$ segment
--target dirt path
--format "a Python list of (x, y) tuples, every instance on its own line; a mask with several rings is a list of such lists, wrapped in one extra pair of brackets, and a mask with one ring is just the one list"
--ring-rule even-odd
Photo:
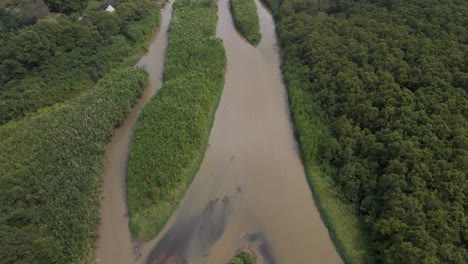
[(254, 252), (259, 263), (292, 263), (301, 264), (318, 263), (322, 264), (342, 262), (315, 207), (304, 173), (292, 129), (285, 88), (281, 80), (280, 65), (273, 20), (265, 8), (256, 0), (261, 25), (262, 41), (257, 48), (252, 47), (237, 34), (233, 26), (227, 0), (219, 0), (217, 35), (223, 39), (227, 54), (227, 72), (224, 90), (209, 139), (209, 145), (200, 169), (179, 207), (158, 237), (147, 245), (143, 252), (142, 262), (153, 263), (181, 263), (220, 264), (227, 263), (238, 248), (247, 248)]
[(141, 109), (146, 102), (150, 99), (161, 86), (163, 66), (164, 64), (165, 50), (167, 43), (167, 31), (172, 13), (172, 3), (168, 3), (162, 11), (162, 19), (160, 29), (155, 35), (146, 55), (139, 61), (137, 65), (146, 68), (150, 75), (150, 84), (146, 89), (142, 97), (135, 106), (121, 127), (115, 130), (112, 140), (108, 146), (106, 152), (106, 159), (103, 171), (103, 198), (101, 206), (101, 222), (98, 232), (98, 240), (96, 244), (95, 257), (96, 263), (103, 264), (128, 264), (135, 263), (135, 257), (138, 257), (140, 246), (132, 243), (128, 225), (127, 203), (125, 189), (128, 158), (132, 132)]

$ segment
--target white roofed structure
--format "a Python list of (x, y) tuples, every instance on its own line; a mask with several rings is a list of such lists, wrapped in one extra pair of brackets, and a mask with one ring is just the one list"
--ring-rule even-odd
[(110, 12), (111, 12), (111, 13), (115, 11), (115, 8), (111, 5), (109, 5), (105, 10), (105, 11)]

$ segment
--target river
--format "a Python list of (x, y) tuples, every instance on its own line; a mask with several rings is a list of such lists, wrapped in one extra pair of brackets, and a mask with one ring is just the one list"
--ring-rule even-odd
[(135, 263), (135, 259), (140, 255), (139, 251), (140, 245), (132, 242), (130, 232), (128, 226), (128, 215), (126, 191), (126, 178), (130, 144), (133, 130), (140, 112), (145, 103), (153, 96), (160, 87), (162, 82), (162, 75), (167, 43), (167, 32), (172, 12), (172, 3), (168, 2), (162, 10), (161, 23), (159, 29), (154, 35), (147, 52), (136, 65), (146, 69), (150, 76), (149, 84), (142, 96), (124, 122), (123, 125), (115, 130), (113, 137), (106, 150), (106, 159), (104, 165), (102, 176), (102, 186), (103, 198), (101, 204), (101, 222), (98, 228), (98, 238), (96, 243), (95, 256), (95, 262), (101, 264), (126, 264)]
[(306, 179), (293, 132), (286, 92), (281, 76), (278, 49), (273, 18), (264, 6), (256, 0), (262, 35), (262, 40), (257, 48), (249, 45), (235, 30), (229, 9), (229, 0), (219, 0), (217, 35), (223, 40), (227, 54), (227, 70), (224, 89), (209, 140), (209, 144), (199, 171), (179, 206), (162, 231), (155, 239), (144, 246), (140, 263), (181, 263), (226, 264), (238, 249), (252, 251), (258, 263), (302, 264), (317, 263), (342, 263), (316, 208)]

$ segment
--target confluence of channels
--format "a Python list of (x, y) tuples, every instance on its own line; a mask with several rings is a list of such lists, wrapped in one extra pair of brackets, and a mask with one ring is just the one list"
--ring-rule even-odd
[(281, 79), (280, 65), (273, 18), (262, 4), (256, 0), (262, 36), (262, 40), (257, 49), (251, 46), (237, 34), (233, 25), (228, 0), (219, 0), (217, 34), (223, 41), (227, 54), (227, 71), (224, 90), (210, 135), (208, 147), (199, 171), (178, 208), (160, 234), (146, 246), (143, 257), (147, 263), (227, 263), (238, 250), (245, 250), (253, 253), (257, 263), (342, 263), (316, 208), (304, 174), (293, 132), (285, 88)]

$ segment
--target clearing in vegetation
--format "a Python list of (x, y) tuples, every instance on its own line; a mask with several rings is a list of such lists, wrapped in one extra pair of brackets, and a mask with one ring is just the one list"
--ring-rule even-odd
[(225, 51), (221, 40), (216, 37), (217, 13), (217, 2), (209, 0), (199, 1), (178, 0), (174, 4), (174, 11), (170, 26), (170, 31), (164, 73), (164, 83), (156, 95), (144, 106), (138, 120), (133, 136), (129, 164), (127, 182), (130, 219), (130, 228), (132, 235), (138, 239), (149, 239), (155, 236), (162, 228), (178, 204), (198, 169), (203, 157), (216, 110), (223, 88), (226, 63)]
[(230, 0), (230, 7), (235, 25), (238, 30), (247, 40), (251, 45), (256, 45), (260, 42), (261, 38), (259, 20), (257, 12), (257, 8), (254, 0)]
[(147, 74), (143, 69), (130, 68), (113, 71), (100, 81), (96, 88), (72, 100), (46, 108), (35, 114), (18, 121), (13, 121), (0, 128), (0, 213), (0, 263), (93, 263), (92, 252), (95, 236), (95, 226), (99, 217), (100, 185), (101, 167), (105, 153), (105, 149), (115, 126), (122, 122), (140, 96), (147, 82)]

